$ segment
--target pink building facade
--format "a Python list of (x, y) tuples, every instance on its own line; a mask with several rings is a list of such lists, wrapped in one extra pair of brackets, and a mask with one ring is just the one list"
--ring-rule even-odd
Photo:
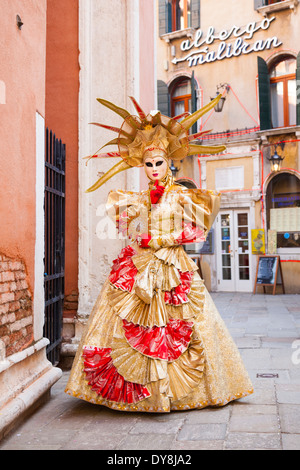
[(46, 34), (46, 0), (31, 0), (27, 2), (12, 1), (8, 2), (1, 1), (0, 32), (1, 30), (0, 67), (1, 96), (0, 101), (0, 133), (1, 183), (0, 212), (1, 216), (0, 233), (0, 411), (1, 418), (0, 429), (0, 437), (9, 430), (13, 423), (41, 397), (60, 376), (61, 372), (46, 359), (46, 350), (49, 340), (43, 337), (44, 313), (44, 267), (43, 263), (44, 251), (44, 158)]

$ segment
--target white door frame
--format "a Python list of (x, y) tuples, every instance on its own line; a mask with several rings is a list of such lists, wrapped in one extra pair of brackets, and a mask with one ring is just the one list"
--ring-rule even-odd
[[(251, 230), (253, 227), (255, 212), (254, 214), (255, 209), (253, 205), (242, 207), (238, 207), (222, 208), (217, 216), (216, 225), (216, 251), (217, 273), (217, 291), (229, 291), (252, 292), (254, 280), (255, 260), (251, 250)], [(248, 213), (249, 249), (249, 267), (250, 277), (249, 281), (243, 281), (239, 280), (238, 271), (238, 241), (235, 233), (237, 230), (237, 214), (245, 212)], [(231, 237), (233, 233), (234, 238), (231, 239), (234, 244), (231, 250), (231, 254), (232, 275), (233, 273), (232, 280), (224, 281), (222, 279), (222, 263), (221, 259), (222, 255), (221, 232), (221, 214), (229, 213), (232, 215), (230, 223)]]

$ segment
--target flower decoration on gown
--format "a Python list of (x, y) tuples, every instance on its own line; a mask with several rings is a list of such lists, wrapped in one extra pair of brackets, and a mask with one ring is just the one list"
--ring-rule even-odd
[[(117, 410), (159, 412), (224, 405), (230, 401), (253, 393), (252, 385), (237, 348), (199, 275), (197, 266), (187, 254), (183, 245), (205, 240), (219, 209), (221, 195), (214, 191), (187, 188), (175, 183), (169, 168), (166, 174), (159, 183), (150, 181), (148, 190), (139, 192), (116, 190), (109, 192), (107, 203), (107, 213), (115, 223), (118, 231), (129, 238), (130, 242), (113, 262), (110, 273), (99, 294), (89, 318), (75, 357), (66, 390), (69, 394), (97, 404), (104, 405)], [(202, 146), (195, 142), (204, 133), (189, 134), (189, 129), (198, 119), (215, 106), (221, 95), (191, 115), (186, 114), (172, 118), (163, 115), (158, 111), (146, 115), (135, 99), (131, 98), (137, 112), (136, 116), (106, 100), (98, 99), (100, 103), (124, 118), (121, 128), (94, 123), (119, 135), (105, 145), (117, 145), (118, 151), (91, 155), (86, 158), (121, 158), (118, 162), (86, 191), (93, 192), (115, 175), (132, 167), (142, 167), (147, 156), (160, 156), (168, 162), (182, 160), (190, 155), (221, 153), (225, 146)]]

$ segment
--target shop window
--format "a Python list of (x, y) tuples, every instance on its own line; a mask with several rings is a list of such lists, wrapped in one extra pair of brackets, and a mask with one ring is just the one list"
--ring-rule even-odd
[(266, 197), (267, 207), (267, 223), (268, 229), (275, 230), (277, 233), (277, 248), (300, 248), (300, 179), (291, 173), (281, 172), (273, 178), (268, 185)]
[(287, 54), (283, 55), (274, 63), (269, 68), (267, 63), (260, 57), (257, 58), (258, 62), (258, 81), (260, 120), (260, 126), (261, 130), (265, 130), (275, 128), (289, 127), (295, 125), (300, 125), (300, 66), (300, 52), (296, 59), (292, 56)]
[(270, 70), (270, 81), (271, 103), (271, 110), (272, 126), (273, 128), (286, 127), (296, 125), (296, 59), (292, 58), (288, 58), (288, 59), (281, 61)]

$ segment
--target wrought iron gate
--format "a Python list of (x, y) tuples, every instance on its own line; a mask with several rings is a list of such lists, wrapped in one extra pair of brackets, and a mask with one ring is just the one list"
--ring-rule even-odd
[(52, 131), (47, 128), (45, 139), (46, 152), (45, 165), (45, 272), (44, 279), (45, 301), (45, 313), (44, 336), (48, 338), (50, 342), (46, 350), (48, 359), (54, 364), (58, 364), (60, 357), (60, 352), (64, 295), (65, 242), (65, 162), (66, 152), (65, 145), (60, 140), (56, 138)]

